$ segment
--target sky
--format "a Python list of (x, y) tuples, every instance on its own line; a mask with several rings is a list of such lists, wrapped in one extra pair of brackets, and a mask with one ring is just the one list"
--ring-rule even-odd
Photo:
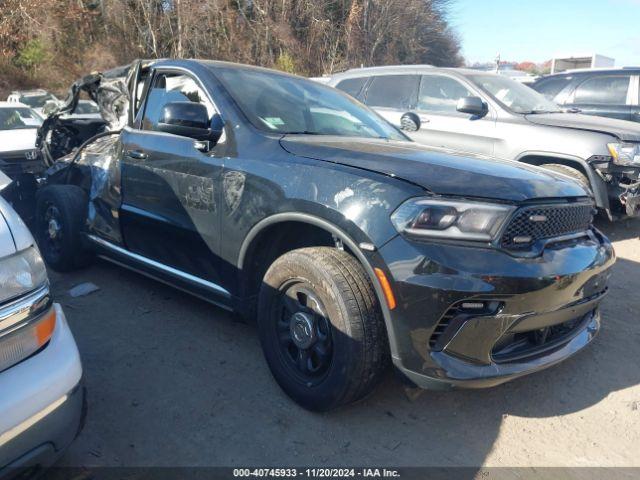
[(468, 64), (492, 62), (499, 52), (502, 60), (543, 62), (557, 56), (567, 56), (598, 53), (615, 59), (615, 66), (640, 66), (640, 0), (453, 0), (449, 17), (451, 24), (459, 36), (462, 46), (462, 52)]

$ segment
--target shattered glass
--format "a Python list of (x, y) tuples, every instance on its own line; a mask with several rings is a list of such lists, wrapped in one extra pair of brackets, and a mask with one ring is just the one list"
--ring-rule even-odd
[(118, 219), (118, 212), (121, 202), (120, 171), (120, 163), (117, 153), (117, 147), (118, 133), (99, 138), (85, 147), (76, 162), (79, 167), (89, 169), (91, 181), (89, 192), (88, 219), (88, 228), (90, 232), (99, 232), (103, 236), (115, 243), (121, 243), (122, 239)]

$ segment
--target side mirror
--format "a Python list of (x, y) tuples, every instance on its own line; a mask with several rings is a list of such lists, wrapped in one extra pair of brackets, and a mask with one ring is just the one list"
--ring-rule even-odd
[(186, 102), (171, 102), (166, 104), (162, 109), (157, 126), (157, 130), (164, 132), (191, 138), (202, 141), (214, 140), (214, 133), (211, 128), (209, 116), (207, 108), (202, 104), (184, 101)]
[(465, 113), (480, 117), (485, 116), (488, 112), (488, 107), (486, 103), (479, 97), (472, 96), (470, 97), (464, 97), (459, 99), (457, 106), (457, 112)]
[(408, 113), (403, 114), (400, 120), (401, 128), (402, 130), (410, 132), (414, 132), (420, 129), (421, 125), (421, 121), (419, 117), (416, 113), (410, 112), (406, 112)]

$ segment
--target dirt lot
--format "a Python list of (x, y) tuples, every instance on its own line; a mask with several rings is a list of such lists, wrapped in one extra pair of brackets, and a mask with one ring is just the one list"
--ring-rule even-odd
[[(63, 459), (61, 465), (84, 466), (308, 465), (471, 466), (640, 466), (640, 221), (600, 225), (614, 242), (618, 257), (609, 294), (603, 304), (603, 330), (592, 346), (559, 366), (500, 387), (481, 391), (425, 392), (412, 401), (391, 373), (374, 395), (363, 403), (328, 414), (313, 414), (300, 409), (283, 394), (272, 379), (264, 361), (254, 326), (239, 323), (228, 313), (161, 284), (102, 261), (87, 269), (70, 275), (51, 275), (57, 300), (63, 304), (83, 358), (90, 410), (84, 431)], [(70, 298), (68, 288), (85, 281), (95, 282), (101, 290), (86, 297)]]

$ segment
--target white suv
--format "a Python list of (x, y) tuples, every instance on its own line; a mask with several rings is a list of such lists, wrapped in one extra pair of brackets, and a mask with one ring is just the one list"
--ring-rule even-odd
[[(55, 462), (80, 431), (83, 419), (85, 394), (81, 383), (82, 367), (77, 347), (60, 305), (52, 303), (47, 275), (43, 260), (31, 234), (16, 212), (0, 196), (0, 478), (11, 477), (14, 469), (36, 469), (45, 468)], [(0, 171), (0, 191), (11, 181)]]

